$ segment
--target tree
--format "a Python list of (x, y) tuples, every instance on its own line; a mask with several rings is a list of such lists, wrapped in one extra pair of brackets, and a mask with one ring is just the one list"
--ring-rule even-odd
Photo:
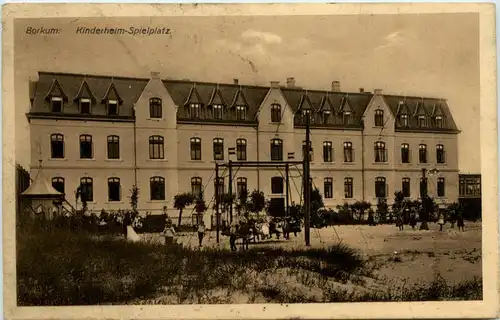
[(266, 202), (264, 194), (262, 191), (254, 190), (250, 195), (250, 199), (248, 203), (248, 211), (252, 213), (258, 214), (260, 212), (265, 208), (266, 204)]
[(379, 197), (378, 199), (377, 197), (377, 207), (376, 212), (381, 222), (386, 221), (386, 217), (388, 213), (388, 208), (387, 199), (383, 197)]
[(193, 204), (195, 200), (194, 196), (190, 193), (181, 193), (174, 196), (174, 208), (179, 210), (178, 226), (180, 226), (182, 221), (182, 213), (184, 209), (188, 206)]
[(337, 205), (338, 215), (338, 219), (340, 223), (350, 224), (354, 220), (353, 217), (352, 210), (350, 206), (346, 201), (343, 205)]
[(435, 202), (433, 198), (427, 196), (422, 199), (422, 200), (420, 216), (421, 224), (419, 229), (422, 230), (429, 230), (428, 223), (432, 213), (436, 211), (437, 207), (437, 205)]
[(243, 189), (238, 195), (238, 202), (236, 205), (236, 209), (238, 213), (238, 215), (241, 215), (243, 213), (246, 218), (248, 215), (248, 210), (249, 206), (248, 199), (249, 194), (247, 189)]
[[(235, 195), (234, 194), (224, 193), (221, 197), (220, 205), (222, 206), (222, 211), (225, 213), (230, 213), (230, 210), (229, 210), (232, 203), (234, 203), (235, 197)], [(228, 218), (230, 218), (230, 221), (232, 221), (232, 215)]]
[(203, 214), (207, 209), (206, 202), (205, 204), (204, 196), (203, 191), (201, 194), (200, 192), (196, 198), (195, 205), (195, 210), (198, 216), (198, 222), (199, 224), (199, 219), (202, 219), (203, 215)]
[(135, 185), (134, 184), (130, 190), (130, 196), (129, 196), (131, 208), (134, 213), (137, 213), (138, 204), (139, 194), (139, 188)]
[(350, 206), (352, 211), (358, 214), (358, 221), (361, 221), (364, 216), (365, 211), (371, 208), (372, 204), (370, 202), (364, 201), (358, 201), (356, 202)]
[(311, 204), (311, 217), (312, 219), (318, 216), (318, 210), (324, 207), (323, 197), (320, 192), (318, 188), (314, 188), (311, 192), (311, 200), (310, 198)]

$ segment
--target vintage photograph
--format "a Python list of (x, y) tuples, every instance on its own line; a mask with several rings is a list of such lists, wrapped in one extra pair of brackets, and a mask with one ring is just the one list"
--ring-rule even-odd
[(14, 156), (8, 166), (15, 174), (11, 238), (15, 239), (15, 300), (18, 307), (34, 306), (268, 304), (477, 301), (484, 300), (484, 213), (495, 223), (497, 213), (482, 210), (485, 174), (481, 129), (482, 108), (497, 109), (481, 100), (480, 13), (474, 12), (375, 14), (268, 14), (203, 14), (138, 17), (63, 17), (13, 19), (12, 26), (13, 92), (12, 119), (15, 123)]

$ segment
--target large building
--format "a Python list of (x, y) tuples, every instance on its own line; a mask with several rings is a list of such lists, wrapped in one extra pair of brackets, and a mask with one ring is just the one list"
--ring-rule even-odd
[(472, 219), (477, 219), (481, 218), (482, 205), (481, 196), (481, 174), (459, 174), (459, 202), (463, 208), (467, 218)]
[[(151, 73), (151, 79), (39, 72), (38, 80), (30, 82), (31, 108), (27, 116), (30, 122), (32, 175), (36, 170), (40, 159), (55, 188), (65, 193), (69, 202), (75, 204), (75, 191), (80, 184), (89, 190), (89, 208), (93, 210), (129, 208), (129, 190), (135, 184), (140, 188), (139, 210), (157, 213), (165, 206), (173, 211), (173, 198), (177, 193), (203, 190), (208, 203), (215, 193), (215, 163), (231, 160), (250, 161), (284, 161), (292, 154), (296, 160), (302, 160), (305, 135), (303, 110), (312, 110), (311, 132), (312, 154), (311, 173), (314, 184), (322, 193), (327, 207), (364, 200), (375, 204), (378, 197), (387, 197), (390, 204), (394, 191), (403, 191), (406, 197), (420, 198), (420, 188), (426, 187), (429, 194), (441, 203), (455, 202), (458, 198), (457, 128), (445, 99), (388, 95), (379, 90), (352, 93), (342, 92), (339, 82), (333, 80), (330, 91), (308, 90), (296, 86), (294, 78), (288, 78), (285, 86), (273, 80), (268, 87), (241, 85), (236, 78), (232, 84), (222, 84), (160, 79), (159, 73)], [(269, 198), (284, 198), (283, 170), (275, 168), (242, 168), (234, 170), (233, 190), (259, 189)], [(300, 202), (302, 187), (302, 167), (290, 169), (290, 202)], [(227, 191), (227, 173), (221, 171), (220, 187)], [(422, 168), (436, 173), (422, 181)], [(235, 148), (235, 155), (229, 155), (228, 148)]]

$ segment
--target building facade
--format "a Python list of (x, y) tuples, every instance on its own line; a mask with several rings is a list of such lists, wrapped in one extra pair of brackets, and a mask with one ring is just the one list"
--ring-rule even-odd
[(481, 194), (481, 174), (459, 174), (459, 202), (464, 210), (467, 219), (475, 220), (481, 218), (482, 207)]
[[(129, 190), (136, 184), (139, 188), (139, 209), (143, 212), (159, 212), (165, 205), (174, 215), (173, 198), (178, 193), (204, 191), (206, 202), (211, 203), (216, 185), (227, 191), (228, 173), (221, 170), (221, 180), (215, 181), (215, 164), (230, 161), (259, 161), (302, 160), (305, 144), (305, 125), (304, 110), (311, 111), (311, 174), (314, 184), (322, 193), (327, 207), (364, 200), (375, 204), (377, 197), (387, 197), (390, 204), (395, 191), (403, 191), (407, 197), (420, 198), (420, 188), (426, 187), (430, 195), (442, 203), (456, 202), (458, 198), (457, 128), (446, 101), (442, 99), (388, 95), (379, 90), (372, 92), (342, 92), (336, 80), (329, 91), (307, 90), (296, 86), (293, 78), (287, 79), (286, 86), (274, 81), (268, 87), (240, 85), (236, 79), (230, 84), (203, 83), (188, 81), (162, 80), (157, 72), (147, 79), (40, 72), (37, 81), (30, 82), (31, 108), (27, 116), (30, 123), (32, 172), (36, 172), (39, 159), (43, 160), (45, 173), (51, 177), (54, 187), (63, 192), (70, 203), (75, 203), (75, 191), (80, 184), (89, 191), (88, 207), (93, 210), (129, 208)], [(284, 197), (284, 171), (277, 168), (235, 168), (232, 190), (236, 193), (243, 188), (262, 190), (267, 198)], [(290, 172), (290, 202), (300, 203), (302, 188), (302, 168), (291, 167)], [(423, 168), (437, 172), (421, 181)], [(235, 155), (228, 153), (230, 148), (235, 150)]]

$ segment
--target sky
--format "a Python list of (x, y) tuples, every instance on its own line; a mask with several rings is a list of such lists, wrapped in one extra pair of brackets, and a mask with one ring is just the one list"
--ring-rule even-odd
[[(342, 91), (350, 91), (383, 89), (384, 93), (414, 96), (437, 97), (447, 99), (457, 125), (462, 132), (459, 136), (459, 169), (464, 173), (480, 173), (479, 125), (479, 15), (474, 13), (454, 13), (449, 14), (361, 15), (296, 16), (246, 16), (119, 18), (91, 18), (18, 20), (15, 25), (15, 55), (16, 141), (24, 141), (29, 138), (28, 126), (25, 115), (29, 108), (28, 80), (36, 77), (38, 71), (43, 71), (139, 77), (149, 77), (151, 71), (159, 71), (162, 78), (227, 83), (231, 83), (235, 77), (244, 85), (269, 85), (270, 81), (279, 81), (285, 85), (287, 77), (295, 77), (297, 85), (311, 89), (328, 90), (332, 81), (340, 81)], [(88, 35), (76, 33), (77, 27), (170, 28), (170, 34), (144, 36), (122, 35)], [(29, 166), (29, 149), (24, 143), (17, 143), (16, 156), (19, 163)], [(25, 34), (28, 27), (58, 28), (61, 32), (51, 35)]]

